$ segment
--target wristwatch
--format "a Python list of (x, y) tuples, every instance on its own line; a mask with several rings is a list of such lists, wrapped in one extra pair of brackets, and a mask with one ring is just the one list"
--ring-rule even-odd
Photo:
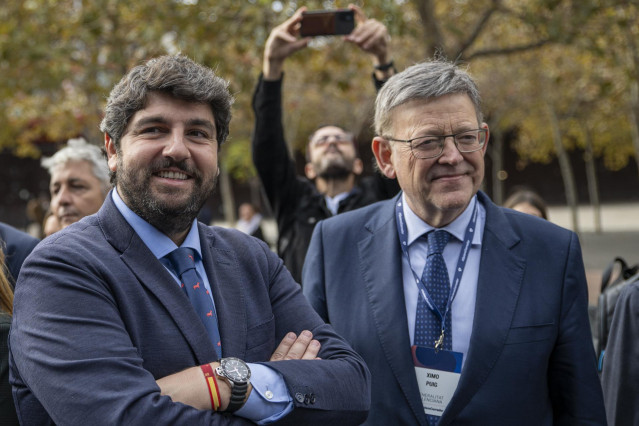
[(250, 369), (246, 363), (240, 359), (232, 357), (220, 359), (220, 365), (215, 369), (215, 373), (222, 379), (227, 381), (231, 388), (231, 397), (226, 412), (234, 412), (241, 408), (245, 402), (247, 394), (249, 379), (251, 375)]

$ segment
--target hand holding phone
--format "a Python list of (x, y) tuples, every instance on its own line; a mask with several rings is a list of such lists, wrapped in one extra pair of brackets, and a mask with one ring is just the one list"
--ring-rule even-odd
[(350, 34), (353, 30), (355, 26), (354, 11), (349, 9), (339, 9), (335, 10), (327, 10), (311, 11), (302, 13), (302, 18), (300, 30), (301, 37), (315, 36), (338, 35), (343, 35)]

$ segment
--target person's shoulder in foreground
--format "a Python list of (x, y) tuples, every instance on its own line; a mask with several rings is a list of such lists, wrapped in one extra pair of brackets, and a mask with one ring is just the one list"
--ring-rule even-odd
[(0, 222), (0, 243), (5, 256), (6, 265), (10, 275), (8, 278), (13, 285), (18, 277), (22, 264), (28, 255), (39, 242), (38, 239), (7, 224)]
[(196, 215), (215, 187), (218, 173), (217, 154), (228, 133), (232, 100), (225, 81), (182, 55), (155, 58), (131, 70), (111, 92), (101, 128), (105, 133), (105, 149), (114, 187), (97, 214), (88, 216), (47, 238), (26, 262), (15, 297), (13, 322), (10, 335), (10, 376), (20, 422), (27, 424), (239, 424), (279, 422), (293, 424), (360, 423), (365, 420), (370, 403), (369, 372), (360, 357), (314, 313), (280, 259), (264, 243), (235, 230), (210, 227), (197, 223)]
[(635, 281), (624, 288), (620, 294), (616, 304), (607, 345), (604, 356), (602, 371), (602, 383), (607, 416), (610, 425), (628, 426), (639, 424), (639, 406), (636, 399), (639, 394), (639, 366), (637, 362), (639, 355), (639, 344), (637, 337), (639, 330), (639, 281)]
[(484, 173), (484, 157), (491, 132), (481, 115), (478, 89), (466, 71), (443, 59), (416, 64), (390, 78), (377, 96), (375, 112), (375, 134), (371, 145), (380, 171), (388, 178), (396, 178), (403, 191), (395, 198), (317, 223), (303, 269), (303, 289), (312, 306), (365, 360), (372, 375), (372, 401), (367, 424), (495, 424), (542, 425), (563, 424), (598, 425), (606, 423), (587, 313), (587, 288), (580, 246), (576, 234), (533, 216), (496, 206), (480, 189)]

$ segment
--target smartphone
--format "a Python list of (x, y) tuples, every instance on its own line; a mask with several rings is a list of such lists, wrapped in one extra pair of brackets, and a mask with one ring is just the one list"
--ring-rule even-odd
[(355, 26), (353, 10), (347, 9), (337, 9), (335, 10), (323, 10), (304, 12), (303, 11), (300, 32), (301, 37), (314, 36), (341, 35), (350, 34)]

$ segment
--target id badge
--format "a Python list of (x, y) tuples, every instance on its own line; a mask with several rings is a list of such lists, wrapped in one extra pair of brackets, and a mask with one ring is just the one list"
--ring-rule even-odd
[(422, 402), (426, 415), (441, 416), (449, 403), (457, 387), (460, 377), (463, 357), (463, 353), (459, 352), (440, 350), (436, 351), (432, 348), (414, 345), (412, 348), (412, 354), (418, 383)]

